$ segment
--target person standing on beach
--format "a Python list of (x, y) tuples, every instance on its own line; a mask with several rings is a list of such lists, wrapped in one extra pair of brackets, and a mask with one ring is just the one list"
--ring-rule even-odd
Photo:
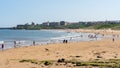
[(97, 41), (97, 35), (96, 35), (94, 37)]
[(65, 40), (65, 43), (68, 43), (68, 40)]
[(33, 45), (35, 46), (35, 41), (33, 41)]
[(4, 48), (4, 41), (0, 41), (2, 51)]
[(4, 48), (4, 44), (3, 42), (1, 48), (2, 46), (2, 51)]
[(114, 42), (115, 40), (113, 37), (112, 41)]
[(14, 41), (14, 48), (16, 48), (16, 41)]
[(65, 43), (65, 39), (64, 38), (63, 43)]

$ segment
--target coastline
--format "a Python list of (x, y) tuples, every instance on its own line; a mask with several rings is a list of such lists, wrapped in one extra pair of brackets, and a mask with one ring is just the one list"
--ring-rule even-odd
[[(37, 68), (41, 68), (43, 67), (39, 67), (42, 65), (38, 65), (30, 63), (21, 63), (18, 61), (25, 59), (33, 59), (42, 61), (45, 60), (57, 60), (61, 58), (65, 58), (66, 60), (70, 60), (74, 59), (82, 61), (88, 61), (98, 59), (102, 60), (111, 59), (120, 59), (120, 54), (119, 50), (120, 46), (119, 44), (120, 40), (119, 38), (115, 39), (114, 43), (111, 38), (109, 39), (104, 39), (95, 41), (79, 42), (72, 42), (65, 44), (63, 43), (51, 44), (40, 46), (27, 46), (18, 48), (10, 49), (2, 51), (0, 51), (0, 60), (1, 60), (0, 62), (1, 68), (28, 68), (33, 67)], [(101, 32), (105, 30), (91, 30), (77, 29), (73, 30), (73, 29), (71, 30), (67, 29), (67, 31), (84, 32), (97, 33), (99, 32), (101, 34), (116, 34), (116, 35), (120, 34), (120, 31), (115, 31), (115, 30), (111, 32), (112, 31), (107, 31), (103, 32)], [(53, 67), (50, 68), (56, 68), (54, 65)], [(61, 68), (65, 68), (64, 66), (62, 67), (60, 67)], [(98, 56), (100, 57), (102, 58), (98, 58)], [(58, 66), (57, 68), (58, 68), (59, 68)], [(76, 57), (77, 56), (79, 57)]]
[[(39, 30), (41, 31), (37, 30), (38, 31), (34, 30), (36, 31), (32, 30), (33, 31), (29, 30), (26, 30), (28, 31), (24, 30), (10, 31), (8, 31), (9, 32), (13, 33), (9, 35), (11, 36), (8, 35), (8, 39), (3, 39), (7, 37), (5, 35), (1, 36), (3, 38), (1, 38), (2, 40), (0, 41), (4, 42), (5, 46), (4, 49), (14, 48), (17, 47), (28, 46), (33, 45), (33, 44), (33, 40), (35, 42), (34, 44), (37, 45), (53, 44), (59, 43), (63, 43), (63, 40), (67, 40), (69, 42), (74, 42), (89, 41), (96, 40), (95, 36), (96, 38), (97, 36), (97, 40), (99, 40), (103, 38), (101, 34), (97, 34), (97, 35), (94, 33), (77, 32), (72, 32), (74, 31), (68, 32), (70, 30), (59, 30), (55, 29), (57, 30)], [(28, 33), (34, 33), (32, 32), (37, 33), (34, 35)], [(4, 32), (7, 33), (7, 32), (7, 30)], [(16, 31), (17, 33), (15, 36)], [(21, 38), (18, 37), (21, 36)], [(50, 33), (51, 35), (48, 34)], [(23, 35), (18, 35), (21, 34)], [(24, 35), (25, 33), (25, 37)], [(90, 37), (91, 36), (93, 37)]]

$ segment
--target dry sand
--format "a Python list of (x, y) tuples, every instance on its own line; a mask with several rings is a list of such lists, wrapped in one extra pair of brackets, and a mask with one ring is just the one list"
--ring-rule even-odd
[[(34, 64), (30, 63), (21, 63), (18, 61), (25, 59), (33, 59), (42, 61), (43, 60), (58, 60), (60, 58), (64, 58), (68, 60), (76, 59), (79, 60), (84, 61), (88, 61), (96, 59), (98, 59), (98, 56), (102, 58), (99, 59), (103, 60), (108, 59), (120, 59), (120, 39), (115, 39), (115, 42), (112, 41), (112, 39), (105, 39), (96, 41), (80, 42), (76, 42), (64, 44), (63, 43), (59, 44), (51, 44), (40, 46), (33, 46), (25, 47), (10, 49), (2, 51), (0, 51), (0, 68), (42, 68), (41, 65)], [(64, 66), (51, 66), (53, 67), (49, 67), (52, 68), (67, 68)], [(119, 34), (119, 31), (115, 31), (118, 32), (115, 34)], [(106, 34), (107, 34), (107, 32), (103, 33)], [(82, 30), (78, 30), (76, 31), (80, 31)], [(91, 33), (93, 31), (92, 29)], [(75, 57), (78, 56), (80, 57)], [(85, 32), (87, 32), (86, 30)], [(44, 66), (43, 68), (45, 68)]]

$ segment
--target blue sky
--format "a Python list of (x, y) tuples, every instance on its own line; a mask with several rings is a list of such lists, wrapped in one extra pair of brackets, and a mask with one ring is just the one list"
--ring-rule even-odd
[(120, 0), (0, 0), (0, 27), (4, 27), (15, 26), (18, 24), (32, 23), (31, 22), (39, 23), (39, 24), (43, 22), (50, 21), (60, 21), (62, 20), (71, 22), (84, 21), (90, 21), (113, 20), (120, 20)]

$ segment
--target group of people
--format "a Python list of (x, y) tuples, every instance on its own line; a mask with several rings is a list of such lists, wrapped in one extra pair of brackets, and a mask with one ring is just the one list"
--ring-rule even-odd
[[(5, 45), (4, 41), (0, 41), (1, 49), (2, 50), (4, 50), (5, 46)], [(20, 40), (19, 42), (17, 41), (13, 41), (14, 48), (18, 47), (18, 45), (20, 44)], [(35, 46), (35, 41), (33, 41), (33, 45)]]
[[(1, 48), (3, 51), (5, 46), (4, 41), (0, 41)], [(94, 35), (89, 34), (88, 37), (91, 38), (98, 38), (96, 37), (98, 36)], [(21, 43), (19, 42), (15, 41), (13, 42), (14, 44), (14, 48), (16, 48), (18, 43), (19, 44)], [(68, 40), (65, 40), (64, 38), (63, 43), (68, 43)], [(35, 40), (34, 42), (33, 40), (33, 46), (37, 45), (36, 44)], [(115, 40), (115, 38), (112, 38), (113, 43)], [(70, 41), (72, 38), (71, 36)], [(115, 35), (112, 36), (115, 37)], [(116, 36), (119, 37), (119, 35)]]
[(68, 43), (68, 40), (63, 40), (63, 43)]
[[(4, 41), (0, 41), (1, 49), (2, 50), (4, 50), (5, 46), (5, 42)], [(17, 44), (16, 40), (15, 42), (14, 40), (14, 48), (16, 48)]]
[(98, 36), (96, 35), (89, 34), (88, 37), (91, 38), (96, 38)]
[(19, 47), (20, 47), (21, 41), (14, 41), (14, 48)]

